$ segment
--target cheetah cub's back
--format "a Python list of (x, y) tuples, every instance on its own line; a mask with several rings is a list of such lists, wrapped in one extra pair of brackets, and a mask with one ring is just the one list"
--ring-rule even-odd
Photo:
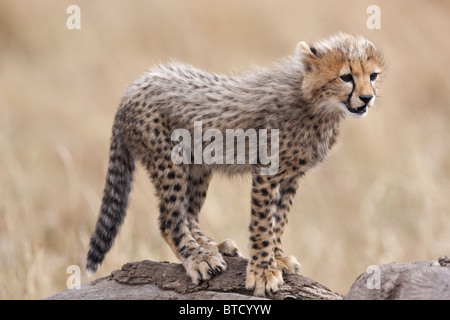
[(219, 171), (232, 175), (248, 173), (252, 175), (251, 216), (249, 228), (249, 259), (245, 286), (256, 295), (263, 296), (277, 290), (283, 282), (283, 274), (298, 273), (301, 267), (296, 258), (283, 253), (281, 239), (289, 211), (301, 177), (309, 170), (324, 160), (337, 139), (340, 121), (347, 115), (356, 118), (364, 118), (375, 103), (384, 66), (382, 55), (371, 42), (363, 38), (341, 33), (309, 46), (304, 42), (299, 43), (293, 55), (280, 61), (270, 68), (260, 69), (248, 74), (232, 76), (209, 73), (180, 63), (172, 63), (155, 68), (132, 84), (125, 93), (114, 120), (108, 168), (100, 213), (90, 243), (86, 267), (88, 272), (95, 272), (112, 245), (126, 214), (136, 161), (140, 161), (148, 172), (159, 199), (159, 225), (161, 234), (183, 264), (194, 284), (206, 281), (227, 268), (222, 255), (241, 255), (231, 239), (218, 244), (201, 231), (198, 218), (213, 171)]

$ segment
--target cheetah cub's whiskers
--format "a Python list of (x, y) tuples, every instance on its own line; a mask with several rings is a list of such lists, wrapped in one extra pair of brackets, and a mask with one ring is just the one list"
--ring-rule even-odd
[[(281, 246), (281, 238), (300, 179), (307, 171), (323, 161), (337, 140), (340, 121), (347, 115), (356, 118), (363, 118), (375, 102), (384, 66), (382, 55), (371, 42), (361, 37), (340, 33), (310, 46), (303, 42), (299, 43), (293, 55), (278, 62), (271, 69), (260, 69), (248, 74), (233, 76), (209, 73), (190, 66), (174, 62), (156, 67), (133, 83), (126, 91), (115, 117), (113, 125), (108, 169), (100, 212), (90, 243), (86, 268), (91, 273), (95, 272), (112, 246), (126, 214), (136, 161), (145, 167), (154, 185), (159, 202), (159, 225), (161, 234), (183, 264), (192, 281), (197, 284), (227, 269), (222, 255), (241, 255), (233, 241), (227, 239), (219, 245), (200, 230), (198, 218), (213, 172), (217, 171), (232, 175), (250, 173), (252, 177), (251, 212), (249, 247), (246, 287), (260, 297), (277, 291), (283, 282), (283, 274), (299, 273), (300, 265), (295, 257), (284, 255)], [(269, 165), (260, 161), (248, 161), (255, 158), (248, 149), (250, 136), (241, 140), (246, 145), (245, 161), (235, 162), (215, 161), (196, 163), (190, 153), (191, 161), (173, 163), (172, 152), (179, 142), (171, 140), (172, 132), (182, 129), (194, 138), (194, 124), (201, 121), (202, 138), (209, 129), (225, 138), (228, 129), (255, 133), (257, 140), (262, 133), (275, 130), (280, 137), (276, 147), (273, 142), (268, 148), (277, 147), (277, 168), (270, 175), (262, 173)], [(210, 150), (214, 139), (203, 139), (191, 143), (200, 143), (201, 150)], [(220, 144), (216, 141), (215, 148), (220, 149)], [(239, 145), (232, 152), (237, 152)]]

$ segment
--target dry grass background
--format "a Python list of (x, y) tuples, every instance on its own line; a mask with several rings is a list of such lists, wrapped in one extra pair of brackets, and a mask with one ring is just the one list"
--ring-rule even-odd
[[(448, 200), (450, 185), (450, 43), (448, 35), (450, 28), (450, 1), (273, 1), (269, 0), (193, 1), (24, 1), (2, 0), (0, 4), (0, 299), (34, 299), (43, 298), (66, 288), (68, 265), (84, 266), (88, 243), (98, 213), (107, 163), (110, 129), (115, 111), (126, 85), (155, 64), (173, 58), (216, 72), (235, 72), (256, 64), (265, 65), (292, 52), (298, 40), (315, 41), (340, 30), (362, 34), (376, 43), (385, 53), (389, 68), (378, 105), (364, 120), (348, 119), (342, 124), (340, 141), (324, 165), (308, 174), (301, 184), (284, 238), (285, 252), (296, 256), (303, 265), (302, 273), (345, 295), (357, 275), (365, 271), (368, 265), (409, 260), (434, 259), (450, 251), (450, 216)], [(128, 261), (147, 259), (177, 261), (159, 235), (157, 224), (157, 203), (144, 170), (139, 168), (127, 218), (115, 245), (95, 277), (105, 276)], [(246, 178), (227, 179), (215, 176), (201, 215), (201, 223), (206, 233), (219, 241), (231, 236), (246, 253), (250, 203), (250, 181)], [(366, 29), (366, 7), (376, 3), (381, 7), (381, 30)], [(66, 8), (75, 2), (81, 7), (81, 30), (68, 31)], [(83, 271), (82, 282), (88, 281)]]

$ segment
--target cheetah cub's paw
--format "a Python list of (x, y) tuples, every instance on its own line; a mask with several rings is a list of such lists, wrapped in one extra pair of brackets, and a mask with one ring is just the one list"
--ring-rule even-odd
[(266, 269), (260, 269), (249, 265), (247, 270), (246, 281), (246, 290), (253, 290), (253, 295), (263, 297), (267, 294), (278, 291), (279, 287), (283, 284), (283, 279), (281, 271), (272, 268)]
[(192, 280), (192, 281), (196, 286), (202, 281), (211, 279), (215, 275), (219, 274), (226, 269), (227, 266), (222, 256), (219, 252), (203, 248), (199, 248), (197, 251), (183, 261), (183, 265), (188, 275)]
[(300, 273), (301, 265), (294, 256), (290, 255), (292, 256), (280, 257), (275, 257), (275, 259), (277, 263), (277, 269), (281, 271), (284, 274), (298, 274)]
[(225, 256), (238, 257), (244, 258), (240, 251), (237, 247), (236, 243), (231, 239), (227, 239), (222, 242), (223, 243), (218, 244), (217, 248), (221, 254)]

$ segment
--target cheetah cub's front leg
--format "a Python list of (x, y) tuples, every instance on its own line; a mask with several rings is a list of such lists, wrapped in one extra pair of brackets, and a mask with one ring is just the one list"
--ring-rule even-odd
[(282, 180), (280, 184), (280, 199), (277, 204), (277, 211), (275, 216), (275, 220), (278, 224), (279, 227), (275, 228), (276, 234), (275, 259), (277, 262), (277, 268), (285, 274), (298, 274), (300, 271), (301, 265), (294, 256), (284, 256), (281, 247), (281, 237), (288, 220), (287, 215), (291, 207), (293, 198), (295, 195), (298, 188), (298, 181), (303, 174), (302, 173)]
[(282, 257), (281, 242), (280, 238), (286, 221), (285, 215), (280, 214), (279, 207), (283, 202), (280, 193), (280, 183), (272, 181), (270, 176), (265, 176), (254, 174), (251, 204), (251, 214), (249, 250), (250, 254), (249, 263), (247, 269), (246, 288), (250, 290), (254, 290), (254, 294), (258, 296), (265, 296), (267, 293), (276, 292), (283, 283), (282, 273), (297, 273), (300, 265), (294, 257)]

